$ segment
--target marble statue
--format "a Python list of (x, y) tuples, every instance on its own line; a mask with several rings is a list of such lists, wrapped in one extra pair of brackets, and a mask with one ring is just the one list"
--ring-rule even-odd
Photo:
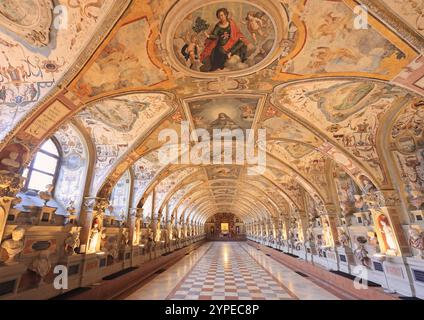
[(44, 278), (48, 275), (51, 269), (50, 252), (46, 250), (45, 251), (41, 251), (37, 257), (33, 260), (28, 269), (34, 272), (41, 278), (40, 283), (44, 283)]
[(121, 244), (123, 248), (124, 248), (128, 247), (129, 243), (129, 234), (127, 229), (125, 228), (123, 228), (121, 234)]
[(339, 233), (339, 240), (341, 245), (345, 247), (347, 247), (349, 246), (349, 242), (350, 238), (344, 230), (340, 230)]
[(70, 200), (66, 209), (67, 213), (71, 215), (75, 214), (77, 210), (76, 210), (75, 206), (75, 202), (74, 200)]
[(74, 255), (76, 254), (75, 249), (79, 247), (80, 245), (80, 231), (77, 230), (73, 232), (70, 232), (68, 236), (65, 240), (64, 242), (65, 248), (65, 253), (68, 255)]
[(368, 252), (365, 248), (363, 243), (359, 243), (357, 249), (355, 249), (354, 254), (355, 256), (362, 265), (368, 268), (368, 260), (369, 262)]
[(355, 204), (354, 205), (356, 209), (358, 212), (362, 212), (367, 210), (367, 207), (364, 199), (362, 195), (354, 195), (355, 200)]
[(101, 232), (100, 220), (97, 216), (93, 221), (91, 230), (89, 242), (88, 253), (95, 253), (97, 250), (97, 245), (100, 240)]
[(381, 215), (378, 220), (379, 222), (380, 227), (380, 231), (382, 232), (384, 237), (385, 243), (387, 246), (387, 251), (397, 252), (397, 247), (395, 237), (392, 229), (387, 218), (383, 215)]
[(106, 236), (104, 244), (102, 247), (102, 251), (103, 251), (109, 256), (113, 258), (114, 260), (118, 258), (119, 256), (119, 247), (118, 240), (116, 236)]
[(6, 265), (13, 265), (19, 263), (14, 260), (16, 259), (15, 258), (22, 252), (24, 247), (24, 243), (23, 239), (25, 235), (25, 229), (21, 227), (16, 227), (12, 232), (12, 238), (3, 242), (1, 246), (7, 253), (8, 254), (8, 258), (9, 259), (4, 262)]
[(309, 244), (311, 247), (315, 242), (315, 238), (313, 233), (312, 228), (308, 228), (306, 232), (306, 240)]
[(409, 242), (410, 246), (418, 251), (418, 255), (415, 257), (422, 259), (424, 259), (424, 232), (422, 232), (418, 229), (410, 226), (408, 231), (409, 235)]
[(330, 228), (329, 223), (327, 220), (325, 220), (323, 226), (323, 241), (325, 246), (330, 247), (332, 246), (332, 237)]

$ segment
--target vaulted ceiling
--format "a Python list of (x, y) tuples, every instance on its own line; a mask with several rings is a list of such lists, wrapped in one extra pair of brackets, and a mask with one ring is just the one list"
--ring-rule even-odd
[[(398, 140), (390, 133), (398, 117), (412, 117), (424, 91), (424, 61), (421, 55), (424, 49), (424, 9), (422, 1), (368, 0), (232, 0), (132, 0), (80, 0), (25, 0), (0, 3), (0, 144), (1, 156), (20, 146), (22, 163), (27, 163), (42, 142), (67, 124), (78, 130), (92, 150), (90, 182), (85, 195), (108, 197), (116, 183), (129, 169), (134, 179), (133, 207), (152, 205), (157, 213), (194, 218), (201, 223), (217, 212), (232, 212), (246, 221), (286, 215), (296, 211), (321, 211), (334, 202), (328, 180), (336, 166), (345, 172), (362, 188), (366, 179), (380, 189), (394, 188), (385, 159), (388, 144)], [(191, 131), (202, 128), (207, 132), (221, 128), (241, 129), (245, 136), (253, 129), (255, 152), (266, 154), (266, 167), (262, 170), (253, 163), (246, 162), (225, 164), (162, 163), (159, 149), (166, 143), (159, 135), (166, 129), (174, 129), (182, 139), (181, 128), (187, 120)], [(237, 28), (241, 36), (231, 57), (216, 54), (205, 33), (212, 33), (218, 21), (216, 14), (219, 7), (228, 9), (233, 36)], [(259, 129), (266, 129), (266, 139), (258, 141)]]

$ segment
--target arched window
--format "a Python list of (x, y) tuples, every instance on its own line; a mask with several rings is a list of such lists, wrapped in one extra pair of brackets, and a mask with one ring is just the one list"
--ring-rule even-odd
[(60, 162), (60, 154), (57, 146), (53, 139), (49, 139), (43, 144), (30, 164), (24, 171), (23, 175), (26, 179), (24, 187), (24, 190), (32, 190), (36, 191), (45, 190), (47, 185), (51, 184), (54, 185), (56, 181), (57, 175), (58, 170)]

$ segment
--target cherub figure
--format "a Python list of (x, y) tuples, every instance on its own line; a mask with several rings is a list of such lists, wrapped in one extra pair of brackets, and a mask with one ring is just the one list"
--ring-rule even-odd
[(258, 41), (257, 36), (264, 37), (266, 36), (264, 29), (265, 25), (263, 21), (260, 17), (261, 13), (257, 12), (249, 11), (246, 17), (246, 22), (243, 24), (247, 24), (247, 28), (253, 39), (256, 44)]
[(189, 41), (185, 44), (181, 50), (181, 52), (187, 62), (189, 59), (191, 63), (190, 68), (191, 69), (195, 69), (196, 63), (199, 59), (199, 50), (198, 39), (196, 35), (192, 34)]

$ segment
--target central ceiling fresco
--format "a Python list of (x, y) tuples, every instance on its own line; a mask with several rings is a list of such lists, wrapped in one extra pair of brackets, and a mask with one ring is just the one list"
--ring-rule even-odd
[[(86, 140), (92, 151), (92, 178), (86, 195), (108, 197), (121, 177), (130, 172), (133, 180), (132, 207), (154, 208), (158, 214), (180, 219), (195, 215), (202, 223), (213, 214), (225, 211), (233, 212), (245, 220), (286, 215), (301, 211), (323, 213), (335, 203), (328, 181), (335, 167), (345, 172), (360, 189), (368, 188), (393, 189), (393, 180), (383, 159), (389, 157), (383, 149), (389, 146), (398, 153), (391, 163), (408, 171), (407, 164), (421, 138), (403, 128), (403, 119), (412, 119), (423, 88), (408, 80), (408, 73), (419, 68), (420, 54), (424, 48), (422, 16), (413, 10), (403, 11), (397, 1), (376, 1), (365, 25), (357, 25), (359, 0), (232, 0), (179, 0), (96, 1), (53, 1), (68, 7), (73, 30), (52, 30), (44, 39), (31, 37), (25, 30), (38, 19), (52, 21), (55, 17), (48, 0), (23, 1), (15, 10), (0, 4), (1, 49), (0, 88), (0, 149), (5, 154), (18, 149), (21, 163), (29, 160), (32, 151), (62, 126), (56, 136), (73, 135)], [(181, 139), (181, 125), (188, 121), (191, 131), (202, 128), (212, 136), (214, 129), (241, 129), (247, 138), (247, 129), (254, 130), (255, 153), (266, 153), (266, 168), (261, 171), (253, 163), (233, 164), (213, 164), (161, 163), (159, 150), (166, 142), (159, 138), (163, 129), (174, 129)], [(18, 19), (20, 10), (30, 5), (45, 11)], [(400, 188), (420, 190), (412, 179), (403, 178)], [(396, 29), (386, 17), (395, 13), (401, 15)], [(257, 139), (260, 128), (266, 131), (265, 142)], [(51, 119), (38, 128), (33, 126), (43, 119)], [(196, 145), (201, 139), (197, 136), (189, 145)], [(392, 136), (390, 127), (398, 120), (395, 128)], [(20, 32), (12, 34), (19, 27)]]

